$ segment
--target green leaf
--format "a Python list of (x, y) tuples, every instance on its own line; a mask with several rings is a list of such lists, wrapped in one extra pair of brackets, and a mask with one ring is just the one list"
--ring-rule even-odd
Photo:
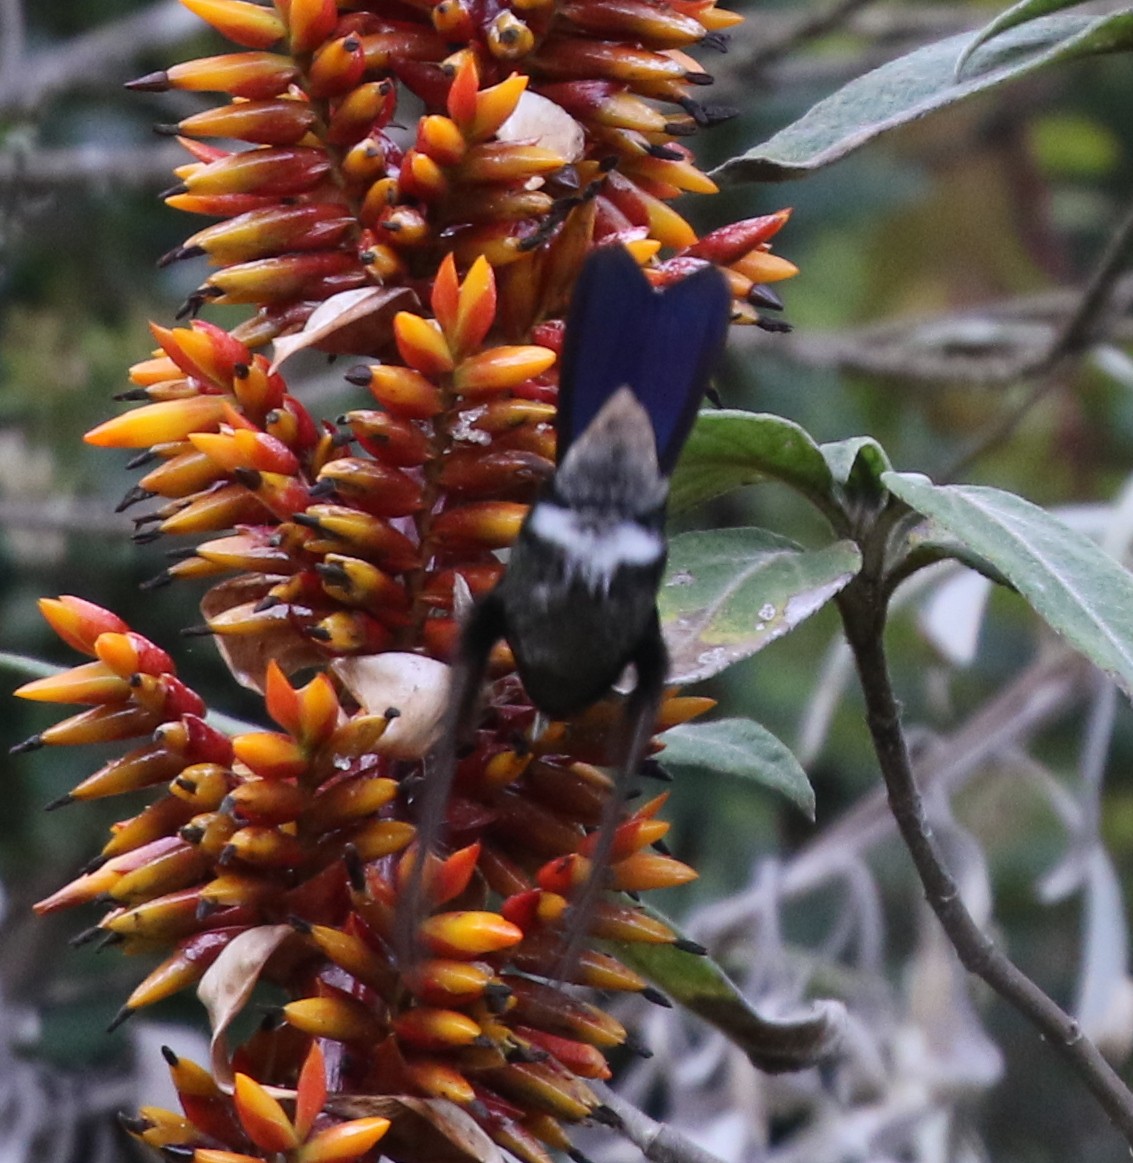
[(889, 473), (882, 480), (891, 492), (956, 537), (997, 568), (1049, 625), (1118, 683), (1128, 695), (1133, 695), (1133, 576), (1088, 539), (1033, 504), (1002, 490), (977, 486), (936, 486), (921, 476)]
[[(743, 1050), (758, 1068), (771, 1073), (802, 1070), (837, 1052), (846, 1018), (842, 1003), (831, 1000), (814, 1001), (795, 1017), (767, 1017), (752, 1006), (713, 959), (669, 945), (606, 941), (601, 944), (626, 965), (648, 978), (679, 1004), (709, 1022)], [(672, 921), (648, 906), (646, 911), (680, 933)]]
[(799, 177), (838, 160), (887, 131), (976, 94), (1023, 77), (1048, 65), (1089, 55), (1133, 48), (1133, 9), (1099, 16), (1045, 16), (1006, 30), (974, 52), (970, 62), (977, 70), (957, 79), (957, 63), (971, 39), (967, 32), (926, 46), (855, 79), (767, 141), (716, 169), (712, 175), (721, 185), (750, 181), (773, 181)]
[(664, 767), (693, 769), (753, 781), (784, 794), (813, 821), (815, 812), (815, 796), (805, 772), (789, 748), (763, 726), (749, 719), (735, 718), (699, 723), (687, 723), (670, 729), (661, 737), (665, 747), (660, 757)]
[(848, 583), (860, 567), (860, 555), (855, 545), (845, 540), (817, 550), (803, 550), (786, 539), (756, 527), (685, 533), (671, 541), (668, 570), (657, 600), (671, 659), (674, 683), (701, 681), (754, 653), (809, 617)]
[(31, 680), (49, 677), (61, 673), (66, 668), (27, 656), (8, 652), (0, 652), (0, 668), (10, 670), (30, 681)]
[(822, 507), (830, 505), (831, 477), (817, 445), (800, 425), (777, 416), (736, 410), (715, 410), (700, 413), (673, 476), (670, 493), (670, 510), (680, 511), (747, 484), (776, 479), (795, 489)]
[(886, 472), (891, 471), (892, 467), (887, 455), (879, 443), (871, 437), (861, 436), (821, 445), (820, 450), (834, 480), (844, 488), (854, 492), (864, 487), (874, 492), (881, 491), (881, 477)]
[(969, 58), (984, 44), (996, 36), (1009, 29), (1069, 7), (1081, 6), (1086, 0), (1020, 0), (988, 23), (972, 40), (964, 50), (956, 64), (955, 72), (958, 77), (962, 73)]

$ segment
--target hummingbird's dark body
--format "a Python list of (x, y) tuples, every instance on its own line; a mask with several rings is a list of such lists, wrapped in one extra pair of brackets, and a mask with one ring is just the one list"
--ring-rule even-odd
[[(453, 772), (457, 742), (474, 726), (490, 650), (502, 638), (510, 645), (528, 696), (537, 709), (557, 719), (578, 713), (605, 696), (631, 664), (637, 678), (626, 703), (621, 790), (640, 764), (654, 725), (669, 665), (655, 606), (666, 557), (664, 526), (668, 481), (726, 337), (732, 298), (722, 275), (709, 265), (662, 291), (654, 290), (627, 249), (615, 245), (593, 253), (581, 274), (568, 318), (560, 370), (557, 468), (524, 522), (499, 585), (474, 606), (465, 624), (452, 676), (452, 712), (424, 793), (420, 840), (427, 849), (435, 838)], [(621, 796), (614, 797), (594, 859), (599, 868), (607, 858)]]

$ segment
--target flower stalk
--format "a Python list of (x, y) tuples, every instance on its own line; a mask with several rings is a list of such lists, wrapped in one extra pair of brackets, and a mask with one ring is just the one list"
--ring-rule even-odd
[[(718, 115), (691, 95), (710, 79), (686, 50), (713, 43), (738, 19), (707, 0), (530, 0), (503, 7), (464, 2), (181, 0), (239, 51), (180, 64), (132, 83), (136, 91), (223, 92), (228, 101), (170, 126), (189, 154), (165, 200), (175, 209), (214, 218), (161, 261), (207, 260), (210, 270), (186, 303), (187, 326), (152, 326), (156, 350), (130, 370), (129, 409), (87, 434), (95, 446), (135, 449), (142, 475), (121, 506), (151, 505), (136, 521), (136, 539), (193, 538), (150, 585), (206, 583), (201, 616), (236, 681), (260, 691), (273, 727), (229, 735), (208, 723), (206, 703), (177, 676), (173, 658), (113, 614), (72, 595), (40, 603), (47, 622), (88, 662), (20, 689), (24, 697), (85, 707), (23, 746), (119, 741), (126, 749), (51, 806), (146, 789), (150, 802), (119, 824), (87, 870), (37, 906), (41, 913), (101, 901), (108, 911), (82, 938), (161, 958), (128, 997), (117, 1021), (193, 985), (208, 993), (273, 981), (288, 998), (249, 1041), (226, 1056), (218, 1028), (211, 1071), (167, 1054), (183, 1114), (146, 1108), (127, 1129), (168, 1158), (213, 1163), (282, 1158), (294, 1163), (370, 1158), (397, 1115), (345, 1115), (344, 1096), (411, 1096), (443, 1130), (446, 1102), (458, 1106), (496, 1144), (527, 1163), (570, 1149), (570, 1124), (611, 1118), (589, 1083), (609, 1077), (605, 1053), (634, 1043), (614, 1017), (561, 989), (564, 964), (571, 983), (665, 1000), (619, 959), (591, 944), (567, 960), (570, 900), (597, 874), (608, 891), (589, 916), (589, 938), (672, 944), (676, 934), (636, 905), (636, 893), (685, 882), (695, 874), (663, 849), (662, 794), (623, 814), (606, 870), (593, 871), (594, 832), (613, 787), (602, 766), (615, 760), (616, 696), (568, 721), (541, 726), (503, 643), (493, 652), (485, 711), (458, 765), (441, 855), (416, 850), (412, 803), (444, 715), (448, 668), (465, 608), (497, 583), (528, 506), (555, 466), (554, 420), (564, 311), (585, 256), (597, 246), (625, 245), (659, 287), (712, 263), (727, 276), (737, 321), (775, 328), (773, 283), (795, 272), (769, 249), (786, 211), (725, 226), (701, 238), (670, 203), (681, 194), (714, 192), (684, 141)], [(355, 359), (346, 379), (370, 397), (334, 421), (313, 415), (290, 390), (279, 365), (303, 346)], [(394, 955), (397, 907), (422, 858), (421, 960), (406, 967)], [(668, 692), (657, 731), (705, 712), (712, 701)], [(252, 313), (230, 331), (195, 316), (212, 304), (249, 304)]]

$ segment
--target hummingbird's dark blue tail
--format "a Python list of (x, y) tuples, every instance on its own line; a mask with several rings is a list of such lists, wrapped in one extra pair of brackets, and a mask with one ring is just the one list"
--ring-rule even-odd
[(660, 291), (653, 288), (629, 252), (620, 245), (600, 249), (589, 258), (578, 281), (570, 311), (561, 363), (558, 414), (558, 458), (560, 463), (572, 441), (583, 432), (613, 392), (628, 384), (649, 414), (656, 438), (658, 462), (665, 476), (671, 473), (693, 422), (711, 374), (723, 348), (730, 318), (731, 296), (724, 277), (714, 267), (706, 267)]

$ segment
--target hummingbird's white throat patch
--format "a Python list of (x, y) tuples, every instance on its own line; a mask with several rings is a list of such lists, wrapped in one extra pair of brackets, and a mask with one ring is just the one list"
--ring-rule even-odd
[(530, 516), (530, 533), (564, 551), (568, 576), (578, 577), (592, 590), (606, 593), (617, 570), (623, 567), (645, 567), (657, 565), (664, 556), (666, 545), (662, 535), (631, 519), (596, 524), (591, 516), (582, 516), (575, 510), (544, 501), (536, 504)]

